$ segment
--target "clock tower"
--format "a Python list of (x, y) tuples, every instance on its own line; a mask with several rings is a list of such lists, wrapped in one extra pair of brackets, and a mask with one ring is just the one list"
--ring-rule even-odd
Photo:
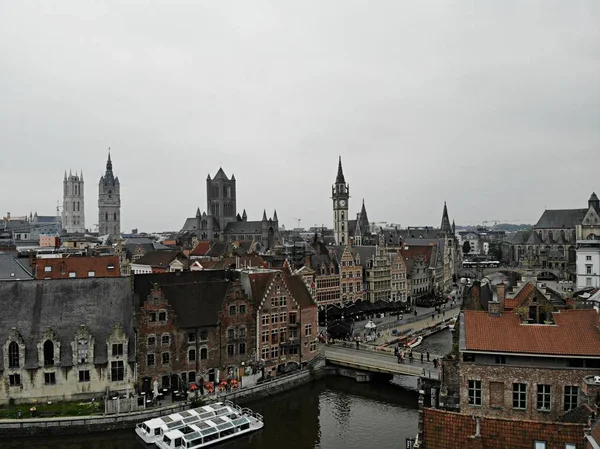
[(121, 205), (120, 196), (120, 185), (118, 177), (113, 176), (112, 163), (109, 149), (108, 159), (106, 165), (106, 173), (100, 178), (99, 185), (99, 198), (98, 202), (99, 212), (99, 219), (98, 223), (99, 229), (99, 235), (110, 235), (114, 237), (118, 237), (121, 231), (120, 226), (120, 209)]
[(337, 245), (347, 245), (349, 242), (348, 217), (349, 187), (349, 185), (345, 182), (340, 155), (339, 162), (338, 171), (335, 183), (332, 187), (333, 213), (334, 215), (334, 234)]

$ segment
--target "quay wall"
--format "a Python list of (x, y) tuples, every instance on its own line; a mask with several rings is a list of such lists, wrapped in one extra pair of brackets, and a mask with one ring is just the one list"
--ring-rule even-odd
[[(133, 429), (137, 424), (146, 420), (182, 411), (191, 408), (189, 402), (182, 402), (173, 405), (125, 414), (70, 417), (13, 419), (0, 420), (0, 438), (8, 438), (59, 435), (68, 435), (125, 429)], [(220, 400), (228, 400), (238, 403), (242, 403), (266, 397), (286, 391), (310, 382), (325, 375), (325, 360), (321, 359), (311, 368), (274, 378), (258, 385), (241, 389), (233, 392), (203, 397), (205, 401)]]

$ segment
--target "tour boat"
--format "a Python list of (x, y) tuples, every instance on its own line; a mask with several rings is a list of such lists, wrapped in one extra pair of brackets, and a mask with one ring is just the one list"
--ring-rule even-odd
[(159, 449), (198, 449), (203, 448), (261, 429), (264, 425), (262, 415), (254, 412), (247, 408), (243, 408), (237, 413), (213, 417), (206, 420), (196, 422), (177, 429), (166, 432), (161, 440), (154, 442)]
[(408, 344), (408, 345), (410, 348), (414, 348), (421, 344), (423, 337), (421, 336), (419, 336), (415, 339), (411, 340)]
[(241, 414), (241, 408), (228, 401), (218, 402), (165, 416), (151, 419), (137, 425), (135, 430), (138, 437), (145, 443), (149, 445), (155, 444), (157, 440), (162, 440), (164, 433), (179, 428), (184, 427), (189, 424), (199, 422), (212, 417), (230, 414)]

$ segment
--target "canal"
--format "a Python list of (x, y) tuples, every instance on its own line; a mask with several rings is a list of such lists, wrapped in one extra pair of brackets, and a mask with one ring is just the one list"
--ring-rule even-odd
[[(405, 447), (405, 437), (415, 437), (417, 430), (417, 409), (418, 395), (415, 378), (396, 377), (390, 382), (360, 384), (352, 379), (340, 377), (328, 377), (321, 380), (269, 398), (246, 405), (264, 415), (265, 428), (260, 432), (216, 446), (221, 449), (278, 449), (284, 447), (288, 449), (352, 449)], [(139, 449), (143, 446), (136, 441), (133, 430), (67, 437), (32, 438), (9, 441), (0, 439), (0, 449)], [(451, 332), (445, 330), (424, 340), (423, 349), (438, 354), (445, 354), (451, 349)]]

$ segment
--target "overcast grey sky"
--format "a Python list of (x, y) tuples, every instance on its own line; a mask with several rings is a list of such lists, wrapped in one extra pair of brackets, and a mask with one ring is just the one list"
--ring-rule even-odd
[(0, 141), (2, 149), (0, 180), (2, 211), (20, 215), (36, 210), (41, 214), (54, 214), (65, 169), (85, 170), (86, 226), (97, 223), (98, 180), (103, 172), (108, 148), (112, 147), (114, 169), (121, 181), (123, 231), (136, 227), (147, 231), (178, 230), (197, 207), (206, 210), (205, 178), (222, 167), (228, 175), (236, 174), (239, 212), (245, 207), (251, 221), (276, 208), (280, 221), (290, 228), (300, 216), (302, 226), (333, 223), (330, 196), (340, 154), (351, 193), (351, 214), (356, 214), (364, 197), (371, 221), (387, 221), (410, 225), (439, 225), (444, 199), (458, 225), (486, 220), (536, 221), (545, 208), (584, 208), (592, 191), (600, 189), (600, 1), (507, 0), (471, 1), (236, 1), (28, 1), (0, 1)]

